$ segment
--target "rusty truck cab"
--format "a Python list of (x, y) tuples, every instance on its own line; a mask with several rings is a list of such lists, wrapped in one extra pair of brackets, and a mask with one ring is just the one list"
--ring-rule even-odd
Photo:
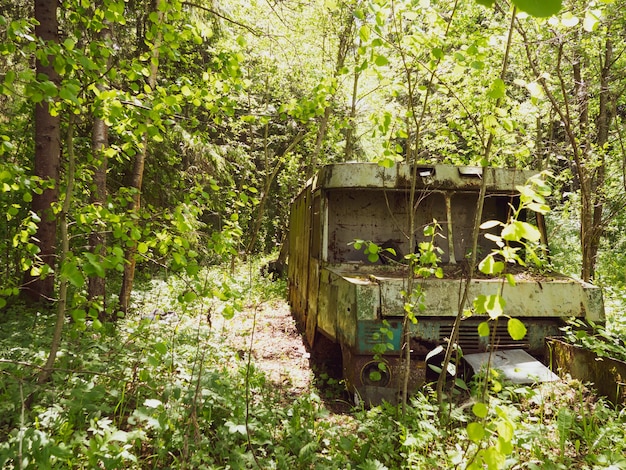
[[(423, 241), (423, 228), (437, 220), (439, 235), (435, 239), (445, 277), (419, 280), (424, 296), (417, 323), (410, 326), (411, 369), (409, 373), (411, 386), (416, 387), (425, 381), (425, 354), (449, 339), (454, 319), (459, 311), (460, 295), (468, 278), (466, 258), (469, 254), (480, 187), (484, 182), (486, 190), (482, 219), (506, 221), (519, 201), (518, 187), (534, 173), (520, 170), (442, 165), (426, 165), (416, 168), (401, 163), (387, 169), (374, 163), (344, 163), (324, 166), (294, 200), (291, 208), (289, 242), (289, 300), (294, 317), (311, 348), (338, 345), (336, 360), (342, 363), (343, 376), (351, 390), (369, 401), (393, 400), (400, 385), (403, 368), (400, 352), (404, 313), (403, 291), (407, 289), (408, 269), (402, 258), (410, 252), (408, 216), (413, 201), (415, 239)], [(462, 321), (458, 342), (464, 354), (495, 349), (520, 348), (538, 356), (543, 353), (545, 336), (557, 334), (566, 317), (582, 317), (597, 321), (603, 318), (602, 298), (598, 288), (554, 273), (538, 274), (518, 268), (515, 272), (516, 284), (503, 289), (507, 315), (522, 319), (528, 332), (521, 342), (509, 338), (504, 321), (489, 338), (478, 336), (477, 325), (485, 319), (475, 315)], [(391, 260), (381, 256), (375, 264), (352, 245), (356, 239), (371, 241), (382, 247), (392, 247), (396, 255)], [(474, 297), (496, 293), (504, 280), (483, 276), (472, 276), (468, 308)], [(478, 245), (479, 259), (491, 252), (496, 244), (481, 234)], [(545, 229), (540, 214), (522, 214), (541, 229), (543, 246), (547, 246)], [(380, 370), (380, 342), (386, 342), (383, 373), (372, 375), (371, 370)]]

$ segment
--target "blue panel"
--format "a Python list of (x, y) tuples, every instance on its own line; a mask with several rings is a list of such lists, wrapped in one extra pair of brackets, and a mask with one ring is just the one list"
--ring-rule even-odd
[(393, 349), (387, 349), (387, 353), (399, 353), (401, 348), (402, 326), (402, 321), (389, 321), (385, 324), (379, 320), (362, 320), (357, 322), (357, 352), (361, 354), (375, 352), (375, 346), (385, 343), (391, 344)]

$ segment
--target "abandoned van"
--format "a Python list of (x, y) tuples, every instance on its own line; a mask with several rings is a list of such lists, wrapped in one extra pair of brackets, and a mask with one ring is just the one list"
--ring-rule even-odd
[[(444, 275), (418, 280), (423, 295), (416, 323), (410, 322), (408, 335), (411, 354), (410, 387), (418, 387), (426, 378), (426, 356), (438, 345), (445, 345), (459, 310), (460, 294), (469, 278), (468, 309), (475, 297), (498, 293), (504, 279), (467, 273), (467, 257), (471, 249), (477, 203), (481, 185), (486, 184), (482, 220), (507, 221), (513, 207), (519, 207), (518, 186), (524, 185), (533, 172), (508, 169), (435, 165), (415, 167), (399, 163), (388, 169), (373, 163), (343, 163), (323, 166), (292, 202), (290, 218), (288, 280), (290, 306), (294, 317), (312, 351), (341, 366), (348, 389), (368, 402), (393, 401), (402, 383), (401, 341), (403, 337), (404, 297), (410, 272), (403, 258), (410, 252), (408, 221), (409, 210), (413, 210), (416, 243), (424, 241), (423, 228), (437, 220), (438, 236), (434, 238)], [(523, 340), (512, 340), (503, 321), (489, 337), (480, 337), (476, 327), (486, 316), (474, 315), (462, 320), (457, 343), (464, 354), (516, 348), (537, 356), (543, 354), (546, 336), (558, 334), (564, 320), (570, 316), (601, 322), (604, 314), (601, 292), (594, 286), (557, 274), (536, 273), (517, 266), (514, 285), (506, 285), (502, 290), (507, 315), (521, 319), (527, 329)], [(355, 240), (365, 240), (387, 249), (380, 256), (370, 257), (355, 247)], [(478, 239), (479, 261), (496, 247), (494, 241), (482, 233)], [(545, 226), (541, 214), (521, 214), (540, 229), (543, 243), (547, 247)], [(380, 341), (386, 343), (381, 357)], [(378, 367), (382, 359), (387, 367)]]

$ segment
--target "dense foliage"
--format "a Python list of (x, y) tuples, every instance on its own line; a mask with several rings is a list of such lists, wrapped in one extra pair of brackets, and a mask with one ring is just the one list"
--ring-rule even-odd
[[(253, 365), (221, 342), (210, 319), (229, 319), (261, 301), (259, 291), (272, 288), (249, 274), (245, 281), (231, 276), (247, 260), (278, 251), (286, 236), (289, 200), (321, 164), (347, 160), (485, 165), (551, 170), (556, 191), (549, 195), (552, 268), (605, 286), (608, 323), (597, 335), (624, 336), (624, 232), (626, 196), (624, 125), (625, 18), (618, 3), (611, 0), (481, 0), (469, 2), (430, 0), (360, 0), (301, 2), (119, 0), (17, 1), (0, 7), (0, 285), (0, 463), (10, 468), (162, 468), (172, 466), (191, 468), (425, 468), (429, 467), (548, 468), (624, 468), (624, 412), (591, 398), (580, 383), (552, 391), (506, 388), (495, 391), (490, 406), (450, 405), (451, 412), (443, 413), (427, 391), (417, 396), (402, 417), (390, 406), (328, 419), (322, 392), (311, 391), (288, 403)], [(150, 312), (177, 312), (175, 323), (155, 321)]]
[[(339, 385), (320, 374), (317, 386), (293, 396), (287, 381), (279, 382), (250, 360), (265, 316), (283, 301), (285, 281), (274, 283), (257, 275), (259, 263), (242, 267), (226, 281), (248, 307), (240, 315), (257, 316), (257, 322), (234, 328), (231, 322), (245, 323), (240, 316), (229, 322), (219, 315), (220, 303), (197, 301), (186, 307), (178, 297), (183, 287), (176, 280), (155, 278), (141, 283), (134, 308), (143, 313), (120, 321), (116, 329), (94, 329), (92, 324), (73, 323), (49, 384), (38, 385), (29, 380), (43, 363), (50, 320), (45, 310), (26, 317), (22, 306), (4, 312), (0, 346), (6, 353), (1, 362), (0, 465), (9, 468), (334, 468), (338, 469), (455, 468), (487, 468), (613, 468), (626, 468), (626, 414), (576, 381), (548, 384), (538, 388), (519, 387), (494, 379), (488, 408), (481, 403), (481, 377), (470, 383), (470, 390), (455, 398), (449, 411), (442, 414), (433, 392), (425, 389), (412, 398), (404, 416), (392, 405), (368, 409), (351, 409)], [(203, 274), (207, 283), (217, 289), (225, 281), (222, 269)], [(484, 431), (467, 425), (475, 420), (484, 424)], [(236, 335), (224, 334), (225, 329), (238, 331)]]

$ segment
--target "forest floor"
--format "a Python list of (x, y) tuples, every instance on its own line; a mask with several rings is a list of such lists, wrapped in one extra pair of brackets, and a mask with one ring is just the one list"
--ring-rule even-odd
[(267, 378), (280, 392), (286, 401), (312, 391), (318, 394), (329, 411), (342, 414), (349, 412), (352, 407), (342, 383), (329, 377), (318, 369), (305, 345), (304, 340), (297, 328), (288, 304), (283, 300), (273, 300), (256, 306), (248, 306), (244, 311), (239, 313), (231, 320), (224, 320), (221, 326), (224, 340), (236, 350), (241, 358), (246, 358), (251, 351), (253, 366), (266, 373)]

